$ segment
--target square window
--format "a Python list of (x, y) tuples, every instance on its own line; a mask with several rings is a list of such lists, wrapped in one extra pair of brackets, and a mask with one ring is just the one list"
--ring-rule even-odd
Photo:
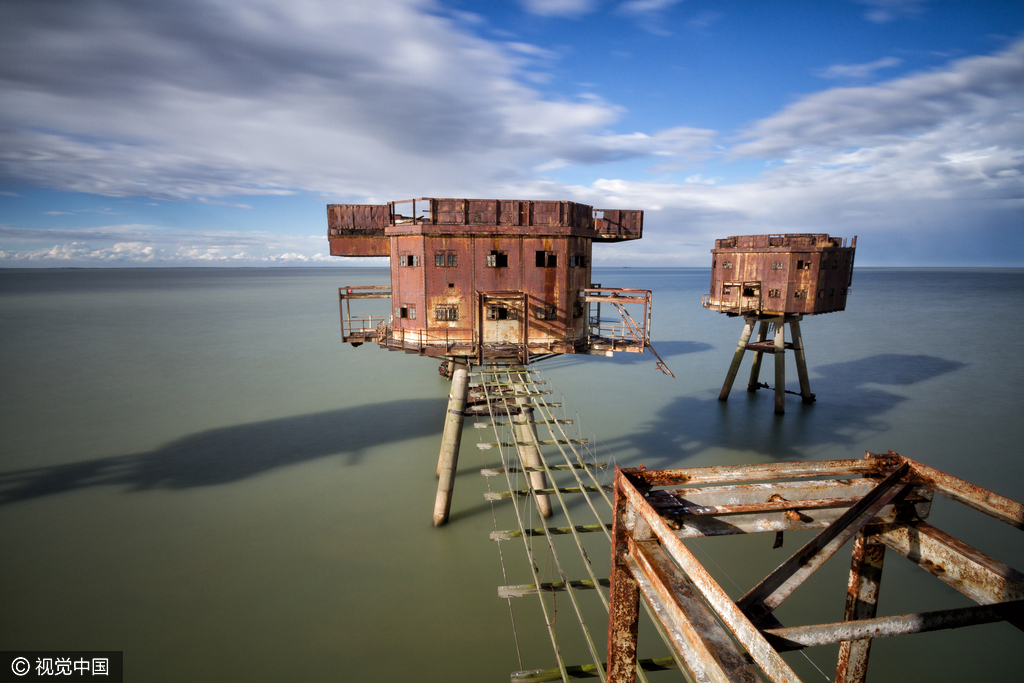
[(401, 254), (399, 260), (400, 266), (407, 267), (418, 267), (420, 264), (420, 257), (417, 255), (410, 254)]
[(506, 252), (492, 251), (486, 255), (486, 267), (501, 268), (508, 267), (508, 257)]
[(398, 309), (399, 313), (399, 317), (405, 319), (416, 319), (416, 311), (415, 306), (406, 304)]
[(447, 267), (457, 267), (458, 264), (457, 255), (456, 253), (448, 253), (447, 258)]
[(441, 306), (436, 308), (435, 309), (435, 318), (439, 321), (458, 321), (458, 306)]
[(556, 318), (557, 308), (553, 306), (547, 307), (537, 306), (539, 307), (535, 307), (535, 318), (542, 320), (553, 320)]
[(545, 267), (550, 268), (557, 267), (557, 255), (555, 252), (543, 251), (536, 251), (536, 258), (535, 262), (537, 267)]

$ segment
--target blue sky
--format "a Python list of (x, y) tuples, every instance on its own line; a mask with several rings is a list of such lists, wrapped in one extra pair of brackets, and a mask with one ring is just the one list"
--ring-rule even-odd
[(0, 266), (381, 265), (327, 256), (325, 203), (376, 203), (421, 196), (575, 200), (602, 208), (644, 208), (646, 237), (637, 243), (596, 246), (595, 265), (708, 266), (714, 238), (747, 233), (824, 232), (858, 239), (859, 266), (1024, 266), (1024, 1), (873, 0), (716, 2), (697, 0), (512, 0), (493, 2), (413, 0), (176, 0), (4, 0), (0, 16)]

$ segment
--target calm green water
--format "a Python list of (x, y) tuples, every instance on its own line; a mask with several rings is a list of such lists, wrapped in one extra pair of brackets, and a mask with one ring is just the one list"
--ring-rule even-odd
[[(490, 530), (512, 526), (506, 516), (494, 521), (479, 468), (496, 462), (473, 447), (480, 433), (467, 428), (450, 526), (430, 527), (436, 460), (447, 388), (432, 360), (339, 343), (336, 288), (344, 284), (386, 284), (386, 270), (210, 270), (0, 270), (0, 649), (122, 650), (131, 681), (505, 681), (519, 667), (506, 603), (496, 599), (495, 587), (506, 582)], [(650, 357), (560, 358), (539, 365), (606, 457), (624, 465), (656, 467), (855, 457), (889, 448), (1018, 500), (1024, 499), (1024, 377), (1023, 271), (857, 270), (848, 312), (806, 319), (803, 328), (816, 405), (804, 406), (792, 396), (784, 418), (774, 417), (769, 392), (746, 393), (745, 368), (727, 405), (716, 401), (742, 323), (700, 308), (707, 270), (596, 270), (602, 285), (654, 288), (654, 340), (679, 379), (661, 376)], [(1021, 632), (1003, 623), (875, 642), (869, 680), (1015, 680), (1019, 675)], [(883, 577), (880, 615), (967, 605), (966, 599), (890, 552)], [(736, 596), (744, 591), (785, 558), (768, 536), (701, 541), (727, 574), (719, 579)], [(1024, 538), (999, 523), (940, 500), (932, 522), (1017, 568), (1024, 568)], [(786, 624), (841, 619), (848, 561), (844, 550), (778, 611)], [(525, 668), (552, 666), (548, 641), (531, 598), (515, 611)], [(511, 584), (522, 561), (522, 546), (505, 544)], [(834, 648), (807, 653), (830, 676), (834, 671)], [(798, 654), (789, 659), (807, 682), (823, 678)], [(790, 553), (801, 539), (786, 539)]]

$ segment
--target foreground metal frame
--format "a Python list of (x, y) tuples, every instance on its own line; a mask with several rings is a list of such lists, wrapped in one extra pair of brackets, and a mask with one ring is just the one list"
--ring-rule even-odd
[[(1005, 620), (1024, 631), (1024, 575), (925, 522), (935, 492), (1024, 530), (1024, 505), (890, 451), (882, 455), (868, 453), (865, 459), (663, 470), (617, 469), (615, 481), (607, 672), (608, 682), (634, 681), (636, 669), (637, 629), (641, 594), (669, 635), (678, 658), (696, 681), (800, 681), (779, 653), (816, 645), (840, 643), (836, 682), (865, 681), (872, 639)], [(817, 528), (821, 531), (738, 601), (733, 601), (689, 551), (682, 538), (775, 531), (780, 537), (784, 531)], [(875, 618), (885, 547), (896, 551), (979, 604), (973, 607), (891, 617)], [(841, 546), (854, 540), (844, 622), (784, 628), (771, 613)]]

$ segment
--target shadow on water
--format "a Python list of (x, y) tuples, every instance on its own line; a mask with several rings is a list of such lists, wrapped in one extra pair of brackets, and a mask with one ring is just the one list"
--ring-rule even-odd
[(881, 416), (910, 399), (877, 386), (903, 387), (919, 383), (966, 367), (963, 363), (926, 355), (882, 354), (862, 359), (816, 367), (812, 387), (819, 397), (819, 404), (805, 405), (794, 397), (788, 397), (785, 417), (773, 415), (773, 392), (763, 390), (753, 393), (745, 391), (746, 373), (740, 373), (728, 402), (721, 402), (714, 398), (679, 397), (663, 408), (638, 432), (604, 443), (613, 450), (633, 449), (648, 468), (679, 467), (679, 462), (709, 448), (759, 452), (778, 460), (804, 459), (801, 449), (828, 444), (850, 444), (860, 441), (866, 434), (883, 432), (890, 427)]
[(0, 505), (100, 485), (124, 485), (133, 491), (153, 489), (182, 489), (231, 483), (276, 469), (339, 454), (345, 454), (344, 463), (350, 466), (360, 464), (364, 449), (391, 442), (398, 442), (440, 432), (446, 400), (440, 399), (410, 399), (355, 407), (215, 429), (187, 436), (153, 451), (39, 468), (0, 473)]
[[(545, 368), (560, 367), (589, 362), (599, 362), (605, 364), (629, 365), (654, 362), (654, 356), (646, 351), (642, 354), (638, 353), (617, 352), (612, 357), (592, 356), (581, 354), (567, 354), (545, 361)], [(711, 345), (703, 342), (681, 341), (659, 341), (650, 343), (661, 357), (666, 360), (672, 357), (701, 352), (715, 348)]]

